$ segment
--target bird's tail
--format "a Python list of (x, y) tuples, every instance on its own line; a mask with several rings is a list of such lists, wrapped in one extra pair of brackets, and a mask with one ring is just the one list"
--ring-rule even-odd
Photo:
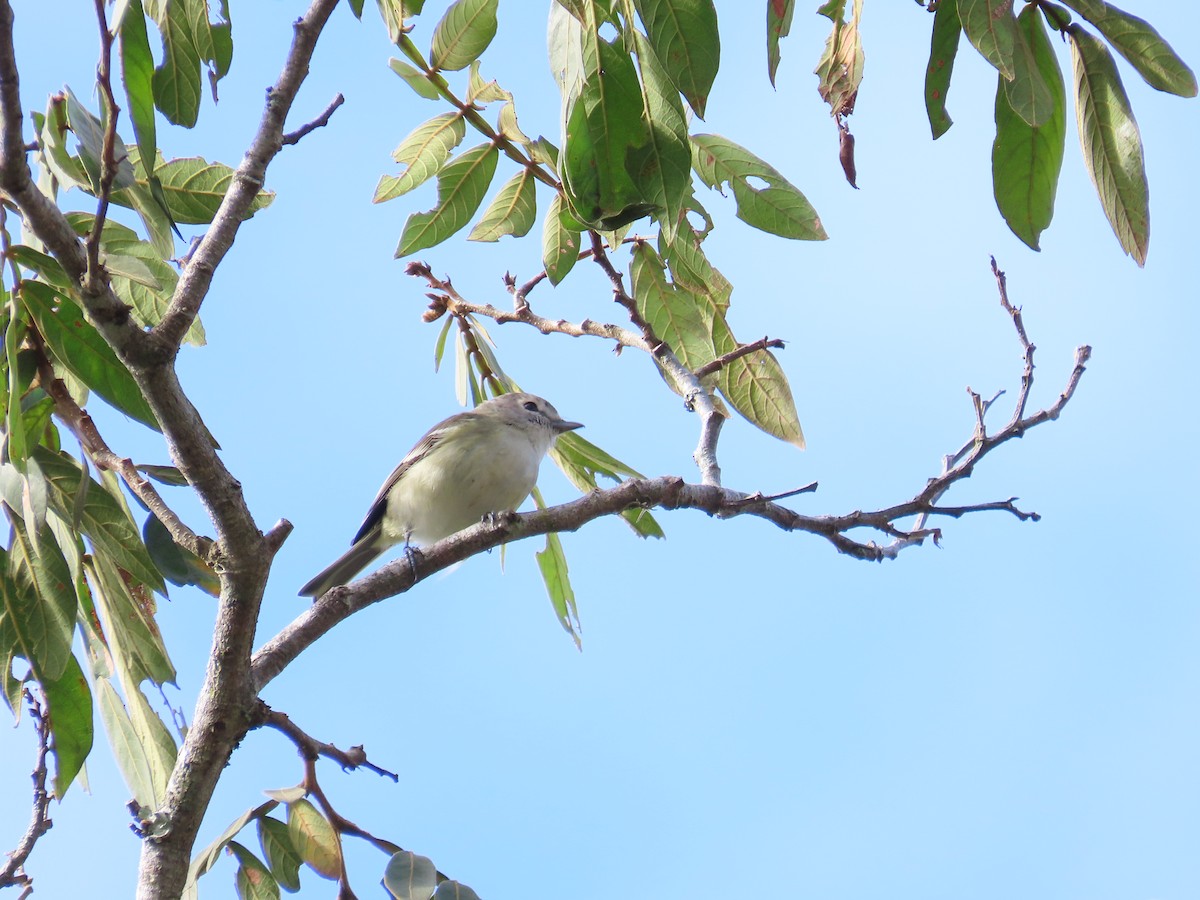
[(369, 533), (356, 543), (344, 554), (320, 572), (300, 589), (297, 595), (316, 598), (320, 596), (330, 589), (348, 582), (383, 552), (387, 545), (378, 533)]

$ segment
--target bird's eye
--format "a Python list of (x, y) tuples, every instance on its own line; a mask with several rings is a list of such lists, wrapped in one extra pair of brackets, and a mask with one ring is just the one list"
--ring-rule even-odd
[(526, 401), (523, 405), (524, 408), (529, 411), (536, 412), (538, 409), (537, 404), (533, 401)]

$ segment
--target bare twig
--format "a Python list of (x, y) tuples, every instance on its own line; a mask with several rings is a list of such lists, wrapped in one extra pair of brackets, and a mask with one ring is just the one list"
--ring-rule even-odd
[(14, 849), (7, 854), (8, 860), (0, 870), (0, 888), (19, 885), (23, 886), (22, 898), (32, 891), (32, 878), (24, 871), (24, 865), (39, 839), (51, 829), (53, 823), (49, 816), (50, 795), (46, 788), (48, 771), (47, 760), (50, 747), (50, 722), (40, 703), (27, 688), (24, 694), (35, 729), (38, 744), (32, 776), (33, 786), (33, 803), (30, 823)]
[(305, 136), (318, 128), (326, 126), (330, 120), (334, 112), (345, 102), (342, 94), (338, 93), (322, 114), (312, 121), (297, 129), (282, 136), (282, 145), (293, 145), (297, 143)]
[(699, 378), (703, 378), (714, 373), (735, 360), (753, 353), (769, 349), (782, 349), (786, 345), (783, 340), (764, 337), (756, 341), (741, 345), (735, 349), (697, 368), (694, 373)]
[(360, 767), (369, 769), (379, 775), (389, 778), (394, 782), (398, 782), (399, 778), (397, 774), (382, 768), (370, 762), (363, 747), (359, 746), (352, 747), (349, 751), (344, 751), (332, 744), (315, 739), (297, 726), (286, 714), (262, 703), (260, 713), (263, 724), (279, 731), (290, 739), (304, 758), (315, 760), (322, 756), (334, 761), (345, 771), (353, 770)]

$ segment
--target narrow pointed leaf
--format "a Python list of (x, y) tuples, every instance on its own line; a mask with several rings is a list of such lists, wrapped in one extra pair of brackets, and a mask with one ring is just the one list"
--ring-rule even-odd
[(280, 896), (280, 888), (269, 868), (252, 852), (236, 841), (229, 841), (228, 849), (238, 861), (239, 866), (235, 874), (235, 884), (240, 900), (278, 900)]
[(1148, 188), (1140, 133), (1111, 54), (1097, 38), (1078, 28), (1073, 28), (1070, 33), (1075, 84), (1077, 121), (1085, 162), (1105, 213), (1123, 249), (1141, 265), (1145, 262), (1149, 240)]
[(1051, 222), (1057, 185), (1064, 153), (1066, 124), (1065, 87), (1053, 48), (1036, 7), (1026, 6), (1017, 21), (1051, 95), (1053, 106), (1051, 114), (1040, 127), (1031, 126), (1009, 103), (1009, 83), (998, 77), (995, 114), (997, 132), (992, 151), (992, 178), (997, 206), (1012, 231), (1032, 249), (1038, 250), (1040, 234)]
[(402, 78), (417, 95), (426, 99), (437, 100), (440, 95), (437, 88), (424, 73), (400, 59), (392, 58), (389, 61), (389, 66), (398, 76)]
[[(1018, 20), (1013, 54), (1014, 78), (1002, 85), (1009, 106), (1030, 126), (1037, 127), (1044, 125), (1057, 110), (1057, 99), (1047, 81), (1047, 77), (1052, 77), (1046, 69), (1046, 63), (1054, 58), (1052, 53), (1048, 60), (1044, 52), (1035, 52), (1033, 41), (1034, 29), (1041, 26), (1041, 18), (1036, 7), (1027, 6), (1021, 11), (1026, 20), (1025, 26)], [(1038, 20), (1035, 25), (1028, 24), (1034, 19)]]
[(12, 590), (5, 592), (5, 607), (21, 640), (25, 656), (40, 681), (55, 680), (62, 676), (72, 655), (71, 649), (78, 606), (73, 580), (61, 551), (44, 524), (40, 538), (35, 544), (26, 532), (33, 524), (13, 513), (10, 564), (13, 568)]
[(962, 29), (957, 10), (957, 0), (941, 0), (934, 15), (930, 54), (925, 81), (925, 99), (927, 115), (934, 140), (938, 138), (950, 128), (953, 122), (946, 109), (946, 101)]
[(1156, 89), (1185, 97), (1197, 97), (1197, 80), (1193, 71), (1149, 23), (1102, 0), (1061, 0), (1095, 26), (1115, 49), (1134, 67), (1145, 81)]
[(398, 163), (408, 165), (400, 175), (386, 175), (381, 178), (372, 202), (383, 202), (399, 196), (422, 184), (439, 170), (465, 136), (466, 127), (462, 116), (457, 112), (441, 114), (417, 127), (399, 146), (393, 153), (393, 157)]
[(559, 535), (551, 533), (546, 535), (546, 547), (535, 554), (543, 580), (556, 615), (563, 629), (571, 636), (577, 647), (581, 647), (580, 626), (575, 596), (570, 583), (567, 562)]
[(141, 0), (129, 0), (129, 5), (120, 23), (119, 46), (122, 74), (130, 116), (141, 157), (145, 162), (145, 175), (152, 176), (156, 153), (156, 128), (153, 83), (154, 62), (150, 47)]
[(795, 7), (795, 0), (767, 0), (767, 45), (768, 73), (771, 84), (775, 87), (775, 78), (781, 58), (778, 42), (789, 34)]
[(671, 83), (659, 56), (640, 35), (635, 33), (634, 39), (641, 76), (642, 101), (649, 137), (643, 161), (638, 166), (638, 180), (648, 201), (663, 210), (661, 225), (671, 233), (677, 228), (682, 217), (684, 202), (691, 189), (691, 157), (686, 116), (676, 88)]
[(465, 226), (479, 207), (495, 172), (499, 151), (493, 144), (485, 143), (466, 151), (441, 169), (438, 175), (438, 203), (433, 210), (411, 214), (407, 220), (395, 255), (399, 258), (433, 246), (445, 240)]
[(649, 42), (676, 90), (683, 95), (697, 116), (703, 120), (708, 95), (719, 68), (720, 46), (716, 11), (712, 0), (635, 0), (635, 7), (645, 27)]
[(93, 739), (92, 699), (89, 686), (77, 661), (72, 655), (63, 673), (58, 679), (42, 682), (48, 706), (55, 762), (54, 796), (61, 801), (67, 789), (75, 779), (92, 748)]
[(718, 376), (718, 385), (722, 394), (734, 409), (763, 431), (800, 449), (804, 449), (805, 441), (789, 384), (781, 366), (771, 352), (764, 350), (740, 357), (722, 368)]
[(96, 678), (97, 704), (113, 755), (131, 794), (140, 805), (149, 807), (153, 805), (155, 793), (146, 750), (132, 724), (125, 706), (108, 678)]
[(264, 816), (258, 819), (258, 833), (267, 863), (272, 874), (283, 889), (293, 893), (300, 889), (299, 869), (303, 862), (299, 854), (293, 846), (287, 824), (269, 816)]

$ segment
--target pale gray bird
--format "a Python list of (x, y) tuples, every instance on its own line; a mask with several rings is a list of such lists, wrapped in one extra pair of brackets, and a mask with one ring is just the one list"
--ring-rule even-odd
[(430, 429), (407, 454), (380, 489), (348, 551), (300, 588), (299, 596), (318, 597), (334, 586), (345, 584), (385, 550), (399, 543), (428, 545), (481, 521), (488, 514), (515, 510), (533, 490), (541, 462), (559, 434), (582, 427), (581, 423), (563, 420), (551, 403), (530, 393), (510, 393), (481, 403), (476, 409), (451, 416)]

